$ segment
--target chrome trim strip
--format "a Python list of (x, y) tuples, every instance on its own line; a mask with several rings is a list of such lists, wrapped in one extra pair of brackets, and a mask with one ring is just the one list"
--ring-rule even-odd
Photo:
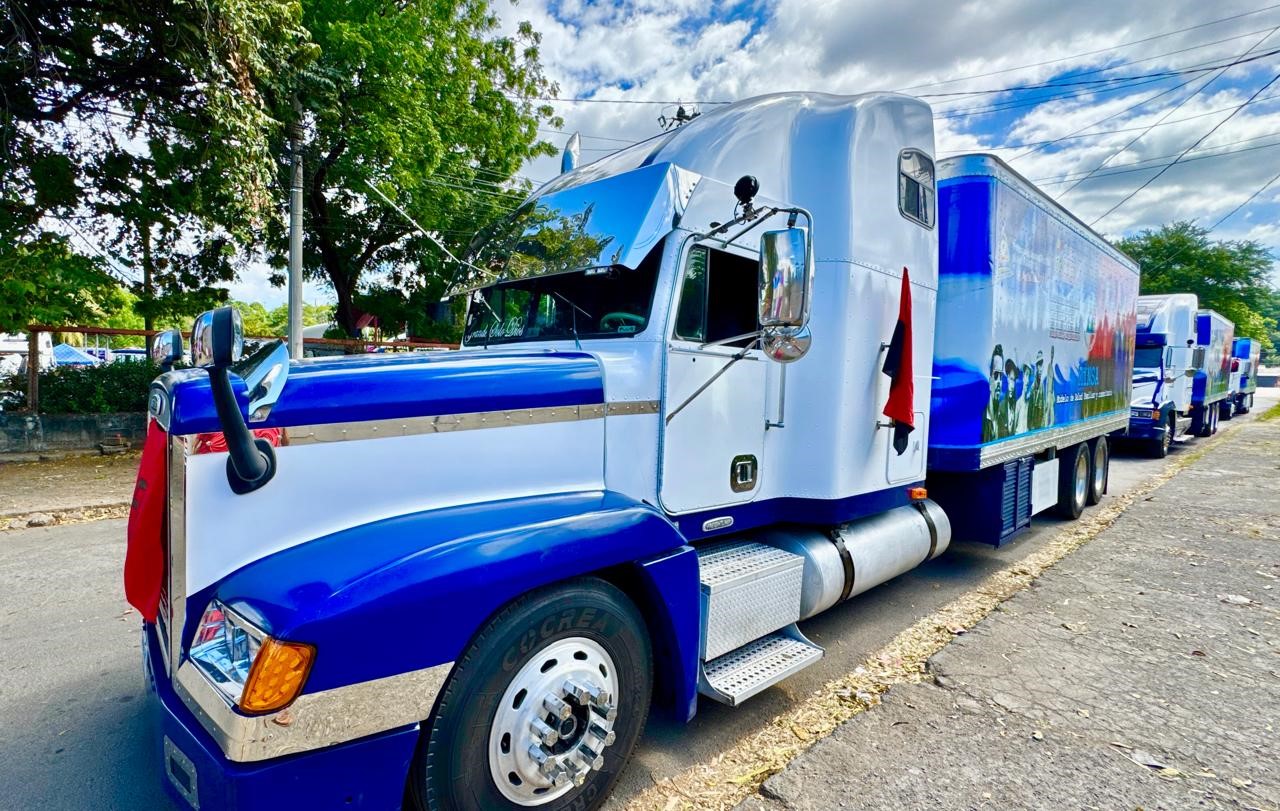
[(1107, 417), (1094, 418), (1078, 424), (1039, 431), (1024, 437), (984, 447), (980, 450), (979, 467), (983, 468), (1032, 454), (1051, 447), (1063, 447), (1129, 426), (1129, 414), (1127, 408), (1124, 413)]
[(639, 401), (627, 402), (621, 401), (606, 403), (606, 416), (619, 416), (643, 414), (659, 414), (660, 406), (657, 400)]
[(182, 659), (181, 640), (185, 622), (187, 591), (186, 586), (186, 539), (185, 535), (186, 465), (186, 443), (179, 437), (170, 436), (168, 447), (169, 458), (168, 485), (168, 513), (167, 596), (170, 610), (166, 625), (167, 637), (161, 641), (166, 651), (165, 661), (166, 673), (172, 677), (174, 665)]
[(298, 445), (461, 431), (589, 420), (610, 416), (657, 413), (658, 401), (639, 401), (575, 406), (562, 406), (501, 411), (478, 412), (396, 419), (296, 426), (285, 428), (288, 445)]
[(230, 761), (253, 762), (326, 747), (396, 728), (422, 722), (430, 716), (436, 699), (453, 667), (451, 662), (419, 670), (300, 696), (293, 704), (278, 712), (257, 716), (247, 716), (238, 712), (191, 662), (185, 661), (178, 669), (174, 683), (176, 693), (214, 739)]

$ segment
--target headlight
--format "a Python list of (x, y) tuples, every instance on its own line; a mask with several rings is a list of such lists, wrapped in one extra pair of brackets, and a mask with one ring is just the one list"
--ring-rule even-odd
[(1135, 419), (1150, 420), (1158, 420), (1160, 413), (1159, 411), (1145, 409), (1131, 409), (1131, 418)]
[(207, 608), (196, 631), (189, 657), (210, 681), (228, 700), (246, 712), (259, 713), (277, 710), (291, 703), (301, 691), (314, 658), (315, 650), (311, 645), (275, 640), (241, 616), (215, 600)]

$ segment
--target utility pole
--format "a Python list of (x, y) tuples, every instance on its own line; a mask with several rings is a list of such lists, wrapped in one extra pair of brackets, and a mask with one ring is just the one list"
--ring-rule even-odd
[(303, 349), (302, 332), (302, 281), (303, 197), (303, 175), (302, 152), (303, 129), (301, 119), (301, 107), (295, 99), (294, 105), (297, 118), (290, 127), (290, 151), (292, 174), (290, 194), (290, 237), (288, 291), (288, 350), (291, 358), (301, 358)]

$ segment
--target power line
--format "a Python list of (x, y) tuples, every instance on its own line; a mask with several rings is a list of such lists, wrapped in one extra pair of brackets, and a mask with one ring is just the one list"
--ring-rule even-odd
[[(1213, 232), (1225, 222), (1249, 204), (1274, 184), (1280, 180), (1280, 172), (1267, 181), (1242, 202), (1218, 220), (1205, 231), (1206, 235)], [(1189, 245), (1180, 249), (1165, 259), (1159, 264), (1143, 271), (1149, 273), (1162, 269), (1170, 264), (1187, 250)]]
[[(1115, 157), (1125, 152), (1139, 140), (1146, 136), (1153, 128), (1161, 123), (1214, 82), (1221, 78), (1229, 68), (1224, 67), (1202, 85), (1164, 113), (1159, 119), (1130, 140), (1117, 151), (1111, 153), (1089, 172), (1060, 193), (1055, 199), (1059, 198), (1068, 194), (1091, 177), (1096, 172), (1104, 167)], [(1280, 27), (1273, 28), (1261, 39), (1244, 52), (1243, 56), (1251, 52), (1272, 36)]]
[(76, 237), (87, 247), (106, 261), (109, 267), (115, 271), (122, 281), (133, 284), (140, 284), (139, 280), (125, 269), (114, 256), (110, 254), (88, 237), (73, 223), (57, 215), (49, 213), (48, 215), (60, 222), (71, 230)]
[(928, 87), (932, 87), (964, 81), (1021, 71), (1110, 52), (1186, 32), (1266, 12), (1280, 7), (1280, 3), (1242, 13), (1155, 35), (1109, 47), (1029, 64), (961, 77), (955, 77), (901, 88), (900, 92)]
[[(1068, 135), (1041, 141), (1019, 142), (996, 146), (982, 146), (977, 149), (989, 151), (999, 151), (1032, 147), (1044, 147), (1068, 140), (1144, 130), (1145, 126), (1126, 127), (1094, 132), (1083, 132), (1105, 121), (1123, 114), (1157, 97), (1153, 96), (1126, 109), (1084, 127)], [(1224, 107), (1164, 122), (1157, 126), (1170, 126), (1228, 111), (1233, 107)], [(939, 153), (939, 157), (970, 153), (974, 150), (947, 150)], [(1254, 104), (1260, 104), (1280, 98), (1280, 93), (1255, 99)], [(1028, 153), (1010, 158), (1009, 161), (1016, 160)], [(1184, 84), (1172, 89), (1176, 90)]]
[[(1280, 53), (1279, 49), (1248, 58), (1238, 57), (1230, 62), (1215, 64), (1204, 63), (1183, 68), (1118, 77), (1098, 79), (1069, 79), (985, 89), (932, 94), (920, 94), (919, 98), (939, 98), (943, 97), (987, 95), (1062, 87), (1107, 85), (1143, 79), (1171, 78), (1194, 72), (1200, 73), (1229, 68), (1236, 65), (1254, 61)], [(1142, 61), (1148, 61), (1166, 56), (1241, 38), (1274, 29), (1262, 29), (1219, 41), (1114, 66), (1083, 72), (1077, 75), (1104, 73)]]
[(1171, 162), (1167, 164), (1154, 175), (1110, 208), (1102, 215), (1091, 222), (1089, 227), (1092, 227), (1115, 211), (1141, 191), (1149, 186), (1172, 167), (1181, 161), (1183, 157), (1209, 137), (1221, 127), (1231, 120), (1237, 113), (1255, 99), (1265, 90), (1280, 79), (1280, 73), (1277, 73), (1245, 102), (1233, 109), (1229, 115), (1215, 125)]
[[(1107, 171), (1096, 174), (1095, 177), (1102, 178), (1150, 170), (1161, 161), (1176, 155), (1165, 155), (1110, 167)], [(1248, 152), (1280, 146), (1280, 141), (1273, 143), (1257, 145), (1186, 158), (1180, 163), (1184, 164), (1208, 159), (1225, 157)], [(1086, 173), (1081, 173), (1033, 178), (1031, 182), (1044, 186), (1060, 185), (1070, 183), (1077, 177)], [(1277, 132), (1231, 143), (1242, 143), (1246, 141), (1278, 137)], [(1210, 148), (1217, 149), (1225, 145)]]

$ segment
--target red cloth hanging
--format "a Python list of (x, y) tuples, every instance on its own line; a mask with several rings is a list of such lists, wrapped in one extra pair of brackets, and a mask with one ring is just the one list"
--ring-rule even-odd
[(125, 594), (128, 602), (140, 612), (146, 621), (155, 622), (164, 575), (165, 556), (164, 543), (167, 499), (167, 433), (153, 420), (149, 420), (127, 526), (127, 543), (124, 571)]
[(914, 429), (914, 399), (911, 294), (908, 268), (904, 267), (901, 283), (900, 303), (898, 318), (881, 372), (891, 377), (890, 393), (882, 412), (894, 422), (893, 447), (900, 456), (907, 448), (908, 436)]

